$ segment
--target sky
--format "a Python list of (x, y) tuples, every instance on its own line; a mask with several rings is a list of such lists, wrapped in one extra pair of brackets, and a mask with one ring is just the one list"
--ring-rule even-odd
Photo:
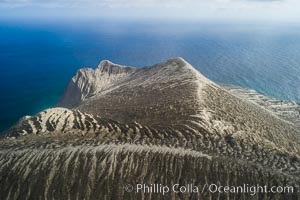
[(219, 19), (242, 20), (269, 20), (274, 21), (279, 20), (296, 21), (300, 21), (300, 14), (299, 10), (300, 4), (300, 0), (0, 0), (0, 18), (11, 17), (34, 17), (38, 18), (49, 17), (107, 17), (122, 18), (126, 17), (131, 18), (150, 18), (183, 19)]

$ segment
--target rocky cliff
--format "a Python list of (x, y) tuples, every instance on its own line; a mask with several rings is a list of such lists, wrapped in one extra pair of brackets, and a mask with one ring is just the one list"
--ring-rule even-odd
[[(182, 58), (176, 58), (150, 67), (138, 68), (120, 66), (107, 61), (101, 62), (97, 69), (81, 69), (71, 80), (64, 95), (56, 108), (48, 109), (34, 116), (24, 118), (16, 125), (6, 132), (6, 137), (0, 140), (0, 199), (299, 199), (300, 169), (300, 132), (296, 122), (291, 122), (275, 113), (225, 87), (218, 85), (207, 79)], [(295, 188), (294, 193), (259, 193), (253, 196), (246, 193), (212, 193), (205, 188), (197, 193), (147, 193), (129, 192), (123, 189), (129, 184), (134, 185), (139, 184), (183, 185), (191, 184), (201, 187), (211, 183), (238, 186), (242, 184), (276, 186), (289, 185)]]

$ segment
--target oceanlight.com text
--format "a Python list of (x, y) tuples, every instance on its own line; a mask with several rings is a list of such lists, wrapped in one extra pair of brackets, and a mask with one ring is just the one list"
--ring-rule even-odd
[(164, 195), (170, 193), (203, 193), (207, 192), (214, 193), (226, 193), (245, 194), (254, 195), (262, 193), (273, 193), (290, 194), (294, 193), (296, 189), (292, 186), (269, 186), (253, 185), (245, 184), (237, 186), (233, 186), (214, 184), (205, 184), (202, 186), (190, 184), (184, 185), (176, 184), (169, 186), (170, 185), (154, 184), (136, 184), (134, 185), (130, 184), (126, 184), (123, 189), (127, 192), (142, 193), (151, 193), (160, 194)]

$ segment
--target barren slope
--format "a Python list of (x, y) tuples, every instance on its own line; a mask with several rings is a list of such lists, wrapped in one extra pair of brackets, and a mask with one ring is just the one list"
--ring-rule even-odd
[[(286, 184), (299, 187), (300, 179), (300, 154), (299, 129), (294, 125), (253, 103), (230, 93), (206, 78), (180, 57), (150, 67), (140, 68), (123, 67), (106, 61), (102, 62), (97, 69), (81, 69), (71, 80), (59, 105), (67, 108), (54, 108), (46, 110), (32, 117), (25, 118), (7, 132), (9, 137), (0, 141), (0, 199), (31, 199), (35, 198), (62, 199), (171, 199), (206, 199), (210, 198), (217, 199), (249, 199), (254, 197), (244, 194), (213, 194), (206, 191), (195, 194), (146, 194), (126, 193), (123, 188), (126, 183), (144, 183), (149, 184), (158, 183), (168, 185), (176, 183), (183, 185), (190, 183), (201, 186), (207, 183), (219, 183), (225, 185), (258, 184), (272, 186)], [(253, 198), (259, 199), (299, 199), (299, 193), (289, 194), (259, 194)]]

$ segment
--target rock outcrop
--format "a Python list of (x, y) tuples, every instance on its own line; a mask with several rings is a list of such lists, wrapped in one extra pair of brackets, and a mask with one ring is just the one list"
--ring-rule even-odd
[[(176, 58), (150, 67), (136, 68), (119, 66), (104, 60), (97, 69), (80, 69), (70, 82), (63, 97), (56, 108), (48, 109), (34, 116), (23, 118), (18, 124), (7, 131), (6, 138), (0, 140), (0, 199), (254, 199), (299, 199), (300, 169), (300, 132), (296, 123), (282, 118), (257, 104), (231, 92), (207, 79), (182, 58)], [(294, 187), (294, 193), (259, 193), (253, 196), (243, 193), (211, 193), (205, 188), (197, 193), (147, 193), (127, 192), (124, 188), (128, 184), (135, 185), (139, 183), (143, 184), (182, 185), (192, 184), (201, 187), (211, 183), (236, 186), (245, 184), (252, 185), (280, 186), (287, 185)]]
[(121, 81), (135, 71), (137, 69), (130, 67), (126, 67), (114, 64), (109, 61), (102, 61), (96, 69), (87, 68), (78, 70), (75, 76), (73, 77), (68, 85), (64, 95), (57, 106), (72, 107), (78, 105), (83, 101), (88, 98), (113, 86), (117, 83)]

